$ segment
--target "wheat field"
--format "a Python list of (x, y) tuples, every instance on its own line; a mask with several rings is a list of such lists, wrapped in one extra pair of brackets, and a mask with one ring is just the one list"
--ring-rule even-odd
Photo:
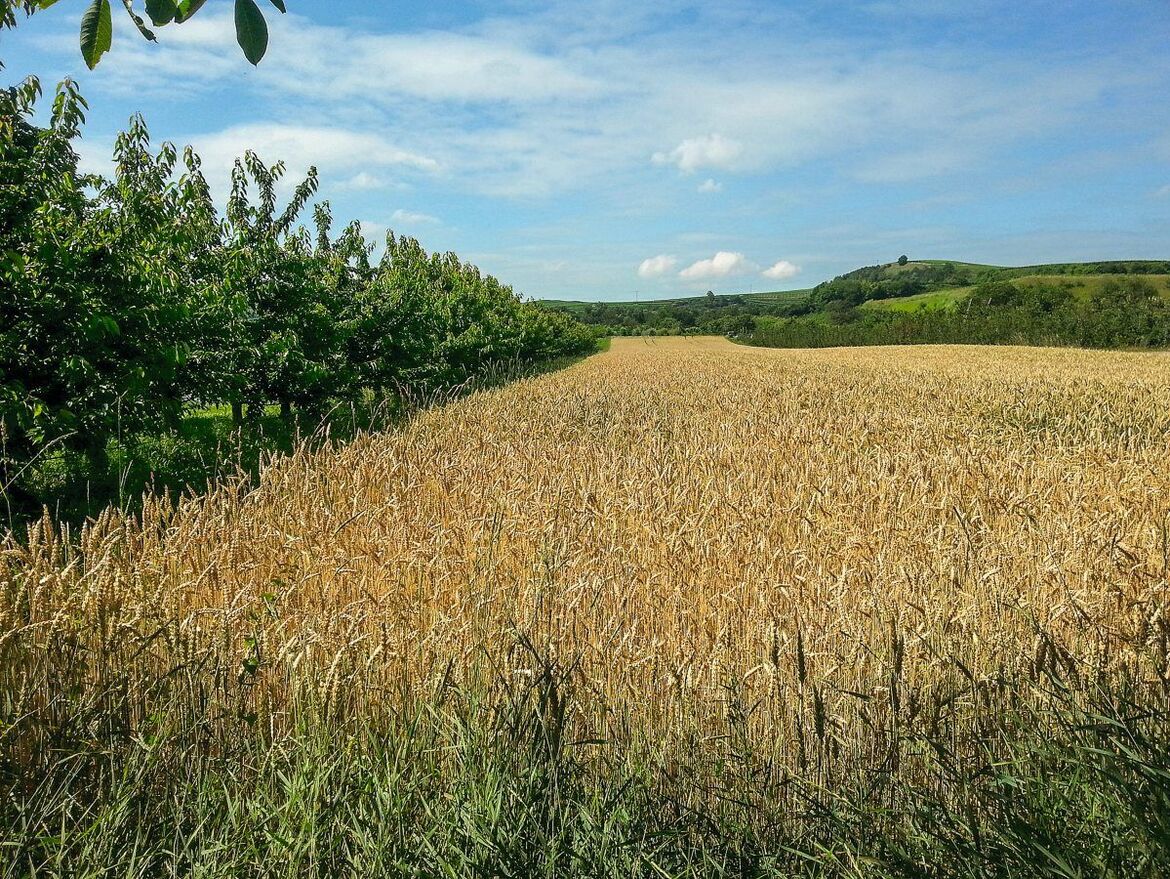
[(747, 749), (773, 779), (795, 774), (826, 784), (915, 758), (912, 735), (963, 749), (1014, 717), (1041, 723), (1051, 685), (1086, 693), (1118, 680), (1156, 704), (1170, 692), (1170, 355), (1048, 349), (940, 347), (784, 351), (744, 348), (719, 338), (614, 339), (611, 349), (567, 369), (480, 393), (420, 414), (400, 430), (271, 461), (254, 489), (227, 484), (202, 497), (148, 502), (140, 522), (110, 512), (78, 534), (63, 534), (48, 521), (3, 549), (0, 643), (6, 759), (40, 766), (54, 730), (116, 728), (131, 738), (146, 735), (168, 710), (215, 738), (255, 734), (274, 742), (306, 722), (337, 729), (395, 716), (448, 690), (481, 693), (484, 701), (542, 681), (567, 742), (622, 742), (669, 774), (704, 750)]

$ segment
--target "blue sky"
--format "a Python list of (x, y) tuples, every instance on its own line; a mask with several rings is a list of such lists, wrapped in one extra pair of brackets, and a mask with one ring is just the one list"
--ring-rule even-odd
[(118, 18), (114, 48), (94, 73), (83, 68), (76, 46), (81, 0), (67, 0), (0, 36), (4, 85), (33, 72), (48, 85), (73, 75), (92, 105), (81, 157), (88, 168), (105, 170), (113, 137), (135, 111), (145, 114), (155, 139), (194, 145), (219, 192), (225, 192), (231, 160), (247, 148), (289, 165), (291, 179), (315, 163), (337, 219), (358, 219), (380, 239), (387, 229), (417, 237), (430, 250), (454, 250), (529, 296), (607, 300), (805, 287), (857, 266), (909, 256), (1006, 264), (1170, 256), (1170, 4), (1166, 0), (1089, 2), (749, 2), (401, 3), (288, 0), (289, 16), (273, 14), (269, 56), (253, 70), (234, 46), (230, 0), (211, 0), (195, 21), (160, 31), (160, 44), (148, 45)]

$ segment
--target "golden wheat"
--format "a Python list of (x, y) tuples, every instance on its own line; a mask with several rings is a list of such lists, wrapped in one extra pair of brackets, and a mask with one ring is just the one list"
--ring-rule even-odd
[(50, 716), (60, 703), (134, 692), (119, 704), (129, 730), (146, 723), (178, 681), (202, 699), (209, 717), (253, 717), (276, 735), (308, 703), (326, 720), (395, 709), (445, 683), (493, 686), (538, 675), (550, 663), (567, 670), (583, 693), (570, 719), (583, 735), (684, 741), (726, 729), (729, 712), (739, 711), (753, 746), (786, 762), (807, 761), (806, 740), (860, 762), (880, 759), (891, 731), (911, 725), (959, 736), (1005, 708), (1022, 682), (1050, 675), (1081, 683), (1123, 672), (1158, 688), (1167, 686), (1170, 495), (1170, 356), (1043, 349), (951, 347), (801, 351), (749, 350), (718, 339), (618, 339), (609, 351), (559, 373), (533, 378), (422, 414), (400, 431), (273, 461), (254, 490), (228, 486), (178, 505), (149, 501), (140, 524), (110, 513), (73, 538), (44, 522), (24, 546), (8, 541), (1, 570), (0, 663), (11, 737), (37, 735), (21, 718)]

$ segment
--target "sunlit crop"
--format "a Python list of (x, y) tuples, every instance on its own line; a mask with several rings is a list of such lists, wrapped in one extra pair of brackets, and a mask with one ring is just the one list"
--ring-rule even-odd
[(9, 720), (0, 740), (8, 758), (43, 764), (52, 735), (154, 735), (162, 722), (205, 731), (208, 742), (256, 735), (275, 742), (306, 720), (335, 729), (384, 725), (449, 692), (478, 693), (487, 707), (519, 688), (538, 686), (565, 741), (622, 743), (664, 769), (731, 750), (782, 785), (789, 773), (824, 784), (915, 761), (927, 742), (944, 740), (961, 753), (1017, 717), (1039, 724), (1053, 684), (1076, 693), (1123, 679), (1129, 692), (1163, 699), (1170, 681), (1167, 570), (1170, 559), (1170, 356), (1043, 349), (939, 347), (788, 351), (739, 348), (722, 339), (615, 339), (612, 349), (569, 368), (424, 412), (402, 430), (273, 461), (252, 491), (228, 485), (176, 505), (148, 502), (141, 525), (111, 512), (80, 534), (62, 535), (46, 520), (25, 546), (8, 543), (1, 572), (0, 677)]

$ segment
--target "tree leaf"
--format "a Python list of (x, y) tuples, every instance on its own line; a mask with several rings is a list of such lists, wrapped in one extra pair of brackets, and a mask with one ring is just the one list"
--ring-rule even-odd
[(128, 14), (139, 31), (145, 39), (152, 42), (156, 42), (156, 35), (146, 25), (146, 23), (142, 17), (136, 13), (133, 4), (133, 0), (122, 0), (124, 6)]
[(204, 4), (207, 0), (179, 0), (177, 5), (178, 9), (178, 14), (175, 20), (178, 23), (183, 23), (192, 17)]
[(286, 7), (284, 0), (270, 0), (273, 6), (274, 6), (283, 14), (287, 12)]
[(180, 12), (175, 0), (145, 0), (145, 6), (147, 13), (154, 25), (159, 26), (165, 25), (176, 19)]
[(94, 0), (82, 17), (80, 39), (83, 58), (90, 69), (94, 69), (102, 56), (112, 47), (112, 16), (110, 0)]
[(266, 22), (262, 13), (254, 0), (236, 0), (235, 9), (235, 19), (238, 42), (248, 61), (256, 66), (264, 56), (268, 42), (268, 31)]

